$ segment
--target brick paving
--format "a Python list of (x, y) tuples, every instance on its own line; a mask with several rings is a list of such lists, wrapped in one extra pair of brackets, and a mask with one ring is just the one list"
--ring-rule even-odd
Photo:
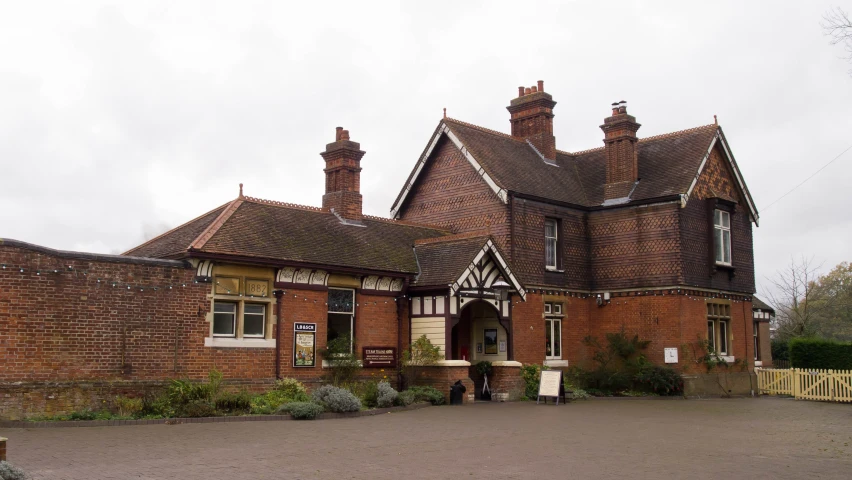
[(2, 429), (0, 436), (9, 437), (8, 459), (40, 479), (375, 479), (582, 478), (707, 478), (848, 478), (852, 469), (852, 405), (797, 401), (789, 399), (762, 398), (756, 399), (660, 400), (593, 400), (556, 407), (528, 402), (431, 408), (368, 417), (301, 422), (290, 421), (43, 429)]

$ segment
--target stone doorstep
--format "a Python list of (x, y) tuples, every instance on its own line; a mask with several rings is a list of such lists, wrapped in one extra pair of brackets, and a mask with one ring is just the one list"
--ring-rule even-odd
[[(0, 428), (50, 428), (83, 427), (121, 426), (142, 425), (157, 425), (166, 424), (170, 425), (199, 423), (241, 422), (262, 421), (288, 421), (295, 420), (289, 415), (255, 415), (253, 416), (238, 416), (214, 417), (149, 419), (129, 420), (103, 420), (81, 421), (41, 421), (37, 422), (23, 421), (0, 421)], [(389, 413), (416, 410), (431, 406), (430, 403), (422, 402), (405, 407), (401, 406), (384, 408), (355, 412), (342, 413), (326, 412), (319, 415), (317, 420), (330, 419), (363, 417)]]

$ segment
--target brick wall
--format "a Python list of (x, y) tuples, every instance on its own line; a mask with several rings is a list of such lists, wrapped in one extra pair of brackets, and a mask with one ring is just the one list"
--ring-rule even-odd
[[(194, 281), (195, 270), (179, 262), (79, 254), (69, 255), (38, 247), (31, 248), (0, 243), (0, 249), (0, 295), (0, 398), (0, 418), (5, 410), (32, 413), (37, 411), (61, 413), (66, 409), (78, 409), (92, 401), (94, 406), (116, 393), (113, 383), (120, 384), (120, 390), (140, 393), (155, 383), (172, 378), (205, 379), (212, 368), (220, 370), (230, 385), (269, 385), (275, 378), (275, 348), (205, 347), (210, 328), (207, 318), (211, 285)], [(317, 323), (317, 349), (325, 347), (327, 332), (327, 291), (287, 289), (281, 303), (281, 374), (310, 384), (321, 382), (324, 374), (319, 357), (315, 368), (292, 367), (293, 322)], [(398, 346), (397, 304), (392, 296), (361, 295), (356, 295), (355, 337), (358, 356), (363, 346)], [(390, 381), (397, 381), (394, 368), (385, 371)], [(366, 368), (362, 374), (367, 377), (374, 372)], [(407, 310), (402, 322), (407, 330)], [(278, 327), (273, 325), (273, 338)]]
[(409, 196), (408, 202), (401, 212), (401, 218), (404, 220), (440, 226), (449, 229), (455, 233), (489, 230), (498, 244), (508, 256), (508, 209), (485, 182), (453, 143), (444, 138), (439, 143)]
[(462, 380), (463, 385), (467, 388), (463, 398), (465, 404), (474, 401), (474, 384), (469, 375), (469, 366), (429, 366), (427, 367), (420, 367), (420, 372), (417, 383), (421, 386), (431, 386), (444, 393), (446, 403), (449, 403), (449, 388), (458, 380)]

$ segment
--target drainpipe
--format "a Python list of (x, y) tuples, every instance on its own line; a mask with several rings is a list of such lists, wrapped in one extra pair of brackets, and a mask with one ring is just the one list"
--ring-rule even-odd
[[(402, 391), (402, 367), (403, 337), (402, 325), (403, 323), (403, 313), (406, 308), (407, 310), (407, 291), (409, 284), (409, 278), (406, 276), (401, 293), (400, 291), (401, 296), (396, 299), (398, 333), (397, 356), (397, 388)], [(409, 338), (410, 336), (410, 315), (409, 317)]]
[(276, 379), (281, 379), (281, 355), (282, 333), (282, 327), (283, 319), (281, 315), (281, 308), (284, 291), (280, 290), (276, 290), (272, 292), (276, 300), (276, 317), (277, 321), (276, 332), (275, 359), (275, 375)]

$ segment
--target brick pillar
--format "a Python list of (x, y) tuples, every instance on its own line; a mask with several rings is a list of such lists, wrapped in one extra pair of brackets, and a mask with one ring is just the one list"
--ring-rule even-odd
[(7, 457), (6, 456), (6, 448), (7, 438), (1, 437), (0, 438), (0, 461), (6, 461)]

